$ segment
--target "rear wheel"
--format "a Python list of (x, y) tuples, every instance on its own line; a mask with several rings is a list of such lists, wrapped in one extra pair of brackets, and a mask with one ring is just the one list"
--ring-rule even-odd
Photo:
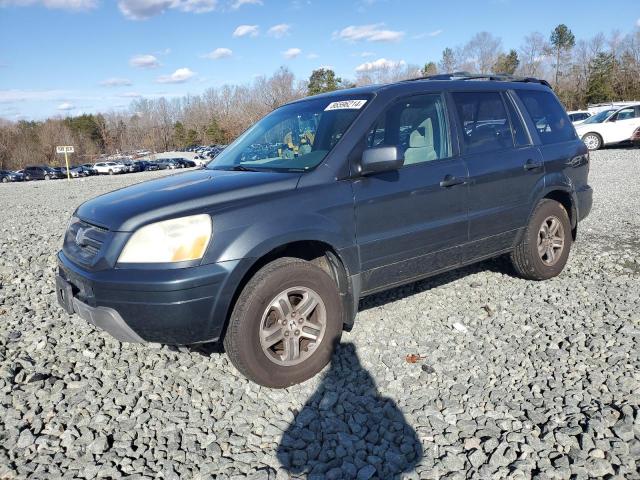
[(523, 278), (533, 280), (544, 280), (560, 275), (568, 259), (572, 242), (571, 226), (567, 212), (563, 205), (552, 199), (543, 199), (536, 208), (521, 241), (511, 254), (511, 261), (517, 273)]
[(113, 175), (114, 173), (112, 169), (109, 169), (108, 173), (109, 175)]
[(329, 362), (342, 331), (342, 305), (335, 281), (321, 268), (309, 262), (294, 258), (281, 258), (268, 264), (258, 271), (246, 285), (235, 304), (224, 340), (225, 349), (230, 360), (239, 371), (252, 381), (268, 387), (282, 388), (305, 381), (315, 375)]
[(596, 133), (592, 132), (583, 136), (582, 139), (585, 144), (590, 151), (594, 151), (599, 149), (602, 145), (602, 139), (600, 135)]
[(52, 178), (48, 175), (45, 175), (44, 178), (45, 180), (49, 180)]
[(3, 177), (2, 179), (2, 183), (8, 183), (8, 181), (9, 181), (7, 177)]

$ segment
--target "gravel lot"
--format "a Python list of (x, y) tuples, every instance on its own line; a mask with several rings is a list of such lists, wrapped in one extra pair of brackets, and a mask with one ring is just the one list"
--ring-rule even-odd
[[(583, 223), (567, 269), (559, 278), (539, 284), (511, 277), (503, 261), (491, 261), (364, 299), (354, 330), (347, 333), (332, 365), (315, 379), (280, 392), (262, 388), (241, 378), (220, 351), (203, 349), (180, 352), (166, 346), (122, 344), (57, 307), (54, 289), (55, 258), (68, 218), (79, 203), (98, 194), (166, 173), (155, 172), (67, 181), (35, 182), (0, 187), (0, 478), (245, 478), (263, 479), (308, 478), (579, 478), (598, 477), (639, 478), (640, 458), (640, 150), (605, 150), (592, 155), (591, 182), (596, 194), (593, 214)], [(425, 356), (414, 364), (405, 360), (407, 353)]]

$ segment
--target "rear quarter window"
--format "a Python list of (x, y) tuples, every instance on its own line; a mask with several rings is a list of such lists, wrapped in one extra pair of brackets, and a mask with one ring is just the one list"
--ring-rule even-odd
[(577, 137), (575, 130), (567, 114), (557, 99), (551, 92), (532, 90), (521, 90), (516, 93), (522, 101), (537, 130), (543, 144), (551, 144), (575, 140)]

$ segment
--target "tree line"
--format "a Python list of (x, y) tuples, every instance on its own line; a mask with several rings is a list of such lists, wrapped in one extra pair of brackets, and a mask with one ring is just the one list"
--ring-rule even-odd
[(361, 85), (390, 82), (430, 75), (463, 71), (477, 73), (499, 73), (544, 79), (548, 81), (568, 110), (584, 108), (589, 104), (622, 100), (640, 100), (640, 27), (626, 35), (616, 30), (607, 35), (600, 33), (589, 39), (577, 40), (569, 27), (561, 24), (547, 35), (537, 32), (529, 33), (517, 48), (505, 49), (501, 39), (488, 32), (478, 32), (465, 44), (445, 48), (439, 59), (432, 59), (421, 66), (397, 62), (372, 63), (369, 68), (360, 69), (353, 80), (338, 78), (332, 69), (315, 69), (307, 80), (296, 79), (292, 72), (283, 66), (270, 77), (259, 77), (249, 84), (206, 89), (201, 95), (192, 95), (176, 98), (142, 98), (132, 101), (128, 110), (33, 121), (10, 122), (0, 119), (0, 169), (17, 169), (29, 164), (60, 164), (55, 152), (55, 145), (75, 145), (77, 161), (91, 161), (103, 153), (127, 152), (139, 149), (162, 151), (198, 144), (225, 144), (230, 142), (249, 126), (280, 105), (305, 96)]

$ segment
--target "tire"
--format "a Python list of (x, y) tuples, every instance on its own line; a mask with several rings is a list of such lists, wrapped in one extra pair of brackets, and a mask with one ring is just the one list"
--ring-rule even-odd
[(602, 138), (600, 135), (594, 132), (589, 132), (582, 137), (583, 142), (584, 142), (588, 149), (588, 150), (593, 151), (597, 150), (601, 148), (603, 143)]
[[(284, 388), (304, 381), (314, 376), (325, 367), (330, 360), (342, 333), (342, 304), (336, 283), (326, 272), (316, 265), (300, 259), (284, 257), (263, 266), (247, 283), (235, 303), (224, 340), (225, 351), (233, 365), (247, 378), (263, 386), (274, 388)], [(295, 312), (298, 304), (294, 302), (298, 293), (303, 291), (307, 299), (314, 298), (318, 303), (309, 309), (310, 315)], [(286, 316), (280, 314), (286, 310), (279, 298), (288, 298), (288, 304), (293, 307), (293, 312)], [(303, 337), (310, 332), (316, 332), (318, 339), (316, 344)], [(282, 339), (269, 348), (263, 345), (273, 338)], [(285, 350), (285, 339), (289, 345), (298, 345)], [(283, 358), (288, 352), (293, 352), (291, 358)], [(320, 326), (324, 317), (324, 331)], [(273, 334), (262, 333), (271, 329)], [(296, 350), (300, 357), (294, 359)]]
[(7, 177), (3, 177), (2, 179), (2, 183), (8, 183), (8, 181), (9, 181)]
[[(560, 274), (567, 262), (572, 244), (572, 237), (571, 226), (568, 214), (564, 206), (555, 200), (543, 199), (537, 206), (530, 219), (529, 223), (520, 243), (516, 246), (510, 256), (512, 265), (520, 277), (530, 280), (544, 280), (552, 278)], [(560, 237), (562, 237), (562, 247), (558, 246)], [(555, 235), (552, 233), (555, 227)]]
[(51, 178), (49, 175), (45, 175), (44, 178), (44, 180), (50, 180)]
[(112, 169), (109, 169), (108, 173), (109, 175), (113, 175), (114, 173)]

